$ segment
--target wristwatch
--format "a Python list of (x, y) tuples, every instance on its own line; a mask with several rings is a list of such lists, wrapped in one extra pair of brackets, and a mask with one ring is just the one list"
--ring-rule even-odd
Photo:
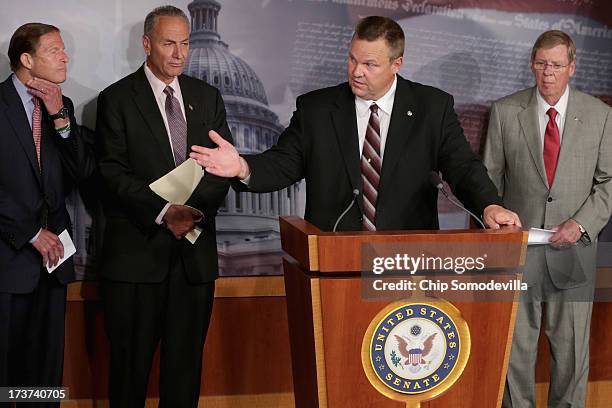
[(581, 241), (585, 244), (587, 244), (587, 245), (591, 243), (591, 240), (587, 232), (583, 226), (580, 223), (576, 222), (580, 231), (581, 235), (579, 239)]
[(49, 119), (54, 120), (60, 119), (64, 119), (68, 117), (69, 115), (69, 110), (67, 107), (63, 106), (58, 112), (52, 115), (49, 115)]

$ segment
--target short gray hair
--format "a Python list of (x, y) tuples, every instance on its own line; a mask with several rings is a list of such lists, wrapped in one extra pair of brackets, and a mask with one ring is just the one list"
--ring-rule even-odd
[(567, 48), (567, 55), (569, 64), (576, 59), (576, 45), (570, 36), (564, 32), (559, 30), (550, 30), (541, 34), (537, 39), (532, 49), (531, 58), (531, 62), (533, 62), (536, 54), (539, 49), (549, 49), (559, 45), (565, 45)]
[(164, 5), (166, 6), (161, 6), (154, 9), (146, 16), (144, 24), (144, 33), (147, 37), (151, 38), (154, 32), (158, 17), (164, 16), (173, 17), (180, 17), (184, 18), (189, 27), (189, 20), (186, 14), (180, 9), (174, 6), (168, 5)]

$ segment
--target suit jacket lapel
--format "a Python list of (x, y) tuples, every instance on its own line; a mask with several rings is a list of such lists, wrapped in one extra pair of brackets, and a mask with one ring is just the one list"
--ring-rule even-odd
[(530, 153), (543, 183), (548, 186), (547, 178), (543, 158), (543, 153), (542, 138), (540, 135), (538, 115), (538, 107), (536, 93), (537, 89), (534, 86), (532, 96), (528, 103), (524, 106), (524, 110), (517, 115)]
[(171, 169), (175, 167), (174, 161), (166, 128), (153, 92), (144, 72), (144, 66), (142, 66), (136, 73), (135, 79), (133, 87), (134, 93), (134, 101), (148, 126), (151, 134), (160, 146), (160, 151), (164, 159), (167, 168)]
[(572, 163), (568, 156), (572, 154), (576, 145), (579, 140), (579, 135), (584, 134), (580, 129), (583, 113), (581, 107), (576, 103), (574, 95), (571, 89), (570, 90), (563, 131), (556, 173), (558, 175), (563, 167), (563, 163)]
[(18, 139), (24, 151), (37, 180), (41, 184), (42, 182), (39, 165), (37, 160), (35, 147), (31, 128), (28, 122), (24, 107), (18, 94), (12, 83), (11, 76), (2, 85), (2, 93), (6, 104), (6, 108), (4, 113), (11, 125), (14, 134)]
[[(346, 85), (336, 101), (336, 109), (331, 111), (332, 120), (338, 142), (350, 181), (353, 188), (357, 188), (362, 192), (362, 184), (360, 167), (359, 144), (354, 96), (350, 90), (349, 86)], [(361, 210), (362, 204), (361, 200), (356, 200)]]
[(382, 165), (381, 178), (378, 190), (379, 196), (384, 190), (386, 180), (390, 178), (393, 171), (401, 155), (405, 153), (404, 146), (408, 140), (412, 128), (415, 120), (419, 117), (419, 113), (416, 101), (413, 94), (410, 91), (410, 83), (398, 75), (397, 80), (397, 85), (394, 100), (385, 146)]
[(189, 158), (190, 145), (201, 144), (201, 139), (198, 140), (199, 132), (202, 128), (202, 125), (197, 123), (202, 120), (202, 115), (198, 116), (196, 113), (199, 105), (196, 94), (192, 91), (194, 90), (186, 84), (183, 76), (179, 76), (178, 78), (182, 96), (186, 119), (187, 127), (187, 158)]

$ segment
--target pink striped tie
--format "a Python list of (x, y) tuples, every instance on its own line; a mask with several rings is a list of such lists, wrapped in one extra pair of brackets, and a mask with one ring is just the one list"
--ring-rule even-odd
[(32, 116), (32, 125), (33, 139), (35, 146), (37, 158), (40, 168), (40, 159), (41, 137), (41, 110), (40, 101), (37, 97), (33, 97), (32, 101), (34, 105), (34, 108)]
[(363, 182), (364, 211), (363, 224), (364, 229), (373, 231), (376, 230), (376, 211), (377, 193), (382, 165), (382, 161), (380, 155), (380, 146), (381, 142), (380, 131), (380, 122), (378, 114), (378, 107), (375, 103), (370, 106), (371, 112), (366, 132), (361, 161), (361, 170)]

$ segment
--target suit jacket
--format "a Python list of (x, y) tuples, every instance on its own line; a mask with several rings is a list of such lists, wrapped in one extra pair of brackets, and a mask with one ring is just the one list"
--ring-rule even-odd
[[(229, 188), (228, 180), (208, 174), (205, 175), (186, 204), (201, 210), (205, 214), (201, 225), (203, 232), (193, 246), (184, 239), (177, 241), (167, 229), (154, 222), (166, 203), (148, 187), (150, 183), (172, 170), (175, 166), (167, 132), (151, 87), (142, 68), (113, 84), (100, 93), (98, 100), (96, 147), (100, 172), (105, 187), (103, 204), (106, 220), (101, 259), (101, 275), (108, 279), (129, 282), (161, 282), (168, 272), (170, 263), (178, 256), (185, 268), (188, 280), (192, 282), (206, 282), (216, 279), (218, 268), (215, 228), (215, 215)], [(187, 127), (187, 148), (194, 144), (212, 147), (213, 143), (208, 137), (208, 131), (214, 129), (230, 142), (231, 136), (226, 120), (225, 108), (219, 90), (197, 79), (181, 75), (179, 81), (184, 102)]]
[[(31, 129), (24, 107), (10, 76), (0, 86), (0, 292), (17, 293), (29, 293), (37, 286), (42, 266), (42, 257), (29, 242), (46, 222), (48, 230), (59, 235), (65, 228), (71, 233), (71, 224), (65, 205), (65, 199), (74, 183), (85, 179), (92, 173), (94, 166), (92, 151), (81, 138), (74, 114), (73, 104), (69, 98), (63, 97), (64, 104), (70, 110), (71, 134), (65, 140), (55, 131), (53, 122), (48, 119), (48, 114), (42, 104), (41, 155), (41, 167), (38, 163)], [(71, 257), (53, 272), (58, 280), (64, 284), (74, 279), (74, 269)]]
[[(466, 140), (454, 109), (452, 96), (438, 89), (406, 80), (398, 76), (395, 98), (384, 153), (376, 207), (376, 226), (378, 230), (438, 229), (437, 190), (430, 181), (430, 171), (441, 171), (455, 193), (473, 212), (480, 214), (487, 205), (501, 202), (481, 162), (472, 151)], [(251, 169), (250, 190), (260, 192), (278, 190), (305, 177), (307, 194), (305, 219), (324, 230), (331, 230), (337, 218), (350, 203), (355, 189), (362, 191), (362, 182), (354, 95), (347, 82), (337, 86), (314, 91), (298, 97), (297, 106), (289, 126), (279, 137), (277, 144), (264, 153), (245, 157)], [(339, 225), (339, 230), (361, 230), (363, 197), (359, 194), (356, 205), (347, 214)]]
[[(565, 122), (556, 172), (553, 185), (548, 185), (543, 158), (543, 150), (538, 121), (536, 89), (530, 87), (493, 103), (484, 154), (484, 162), (507, 207), (518, 213), (525, 227), (551, 228), (572, 217), (584, 227), (593, 242), (610, 217), (612, 208), (612, 110), (608, 105), (597, 99), (574, 89), (570, 90)], [(580, 242), (568, 250), (558, 250), (550, 247), (530, 249), (527, 260), (526, 282), (533, 283), (543, 267), (547, 267), (553, 282), (557, 288), (569, 288), (579, 286), (591, 281), (595, 270), (596, 245), (587, 245)]]

